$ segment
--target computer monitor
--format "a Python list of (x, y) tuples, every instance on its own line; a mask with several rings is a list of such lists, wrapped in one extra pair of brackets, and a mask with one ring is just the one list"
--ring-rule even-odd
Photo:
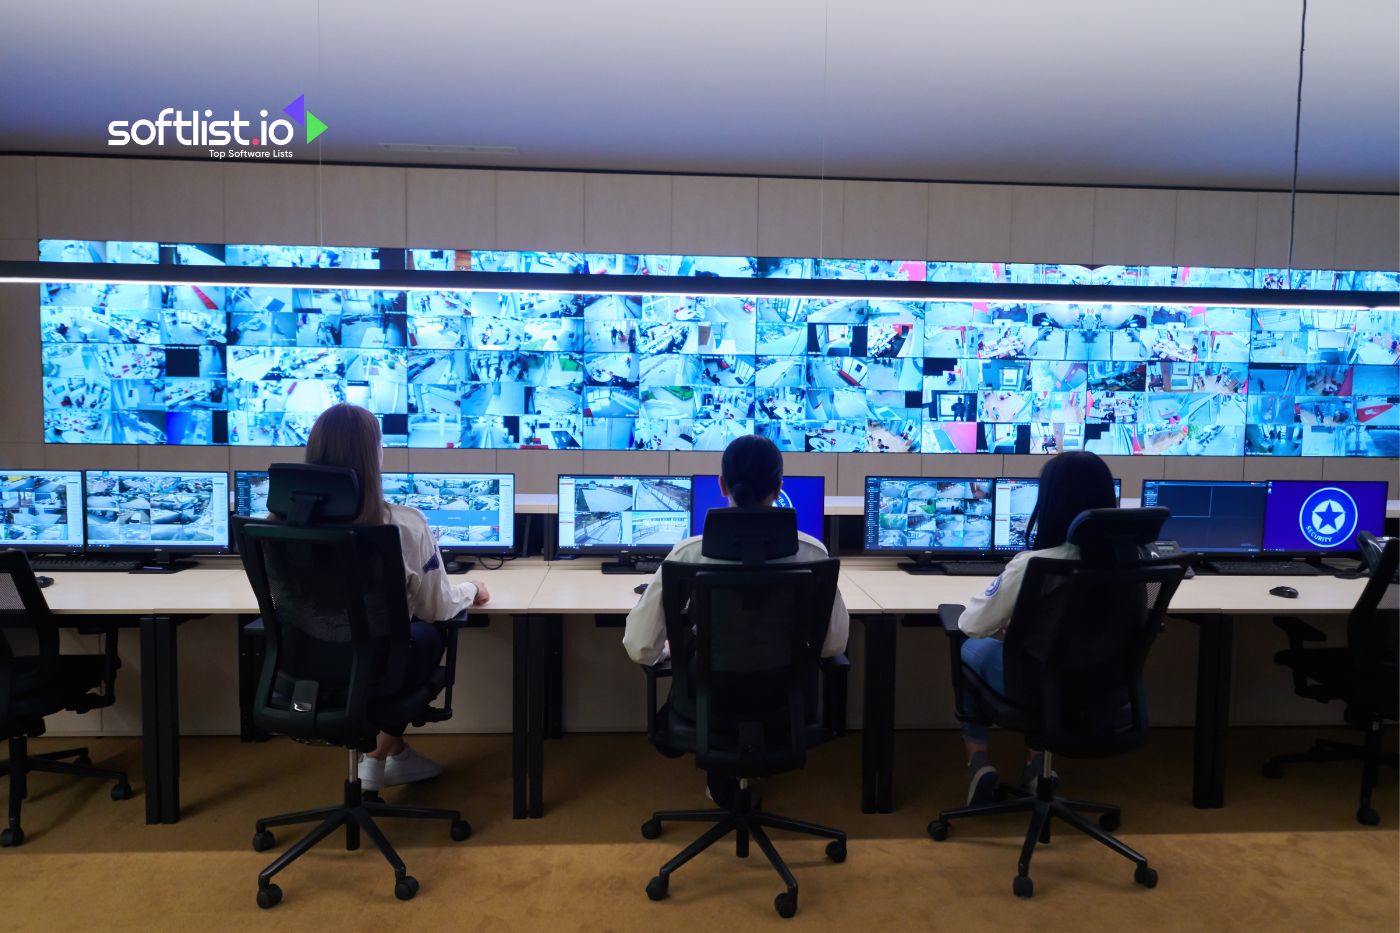
[[(782, 489), (775, 505), (796, 510), (799, 531), (819, 540), (823, 538), (825, 494), (824, 476), (784, 476), (782, 483)], [(729, 502), (719, 489), (719, 476), (712, 474), (694, 475), (690, 531), (693, 536), (703, 534), (705, 518), (710, 509), (727, 507)]]
[(36, 552), (77, 553), (83, 549), (82, 474), (77, 470), (8, 470), (0, 473), (0, 547), (12, 547)]
[(907, 554), (933, 553), (970, 554), (991, 552), (993, 548), (993, 478), (867, 476), (865, 482), (865, 550), (876, 553)]
[(388, 502), (416, 508), (424, 514), (440, 549), (445, 555), (464, 553), (491, 555), (513, 554), (515, 547), (515, 477), (513, 473), (383, 473), (384, 496)]
[(269, 475), (267, 470), (259, 471), (235, 471), (231, 507), (236, 516), (258, 519), (268, 518), (268, 491)]
[(688, 476), (643, 475), (621, 476), (587, 475), (560, 475), (559, 480), (556, 547), (561, 556), (575, 556), (583, 554), (620, 555), (633, 564), (636, 557), (664, 557), (673, 545), (690, 535), (692, 478)]
[[(997, 551), (1018, 552), (1029, 548), (1026, 535), (1028, 521), (1039, 495), (1039, 479), (1035, 477), (998, 477), (995, 482), (993, 536), (994, 546)], [(1115, 505), (1121, 503), (1121, 479), (1114, 478)]]
[(1318, 480), (1294, 481), (1275, 480), (1269, 481), (1263, 543), (1265, 551), (1304, 554), (1358, 553), (1357, 535), (1364, 530), (1379, 536), (1383, 534), (1386, 509), (1387, 485), (1386, 481), (1361, 481), (1341, 482)]
[(1171, 510), (1171, 517), (1164, 523), (1160, 535), (1163, 539), (1175, 540), (1183, 550), (1211, 554), (1243, 554), (1259, 552), (1263, 546), (1263, 530), (1269, 484), (1265, 482), (1144, 480), (1141, 503), (1143, 507), (1163, 506)]
[(86, 542), (89, 551), (139, 551), (167, 555), (172, 552), (195, 553), (218, 553), (229, 549), (229, 478), (227, 473), (202, 471), (89, 470), (84, 473)]

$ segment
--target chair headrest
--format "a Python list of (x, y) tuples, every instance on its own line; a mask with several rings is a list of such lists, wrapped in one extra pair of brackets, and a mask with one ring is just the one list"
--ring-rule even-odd
[(357, 475), (352, 469), (297, 463), (278, 463), (269, 466), (268, 510), (284, 518), (291, 525), (305, 525), (314, 522), (349, 522), (358, 517), (361, 507), (360, 489)]
[(1363, 530), (1358, 534), (1358, 545), (1362, 558), (1371, 574), (1386, 576), (1394, 574), (1397, 564), (1397, 552), (1400, 552), (1400, 538), (1390, 537), (1376, 537), (1371, 532)]
[(1068, 533), (1068, 541), (1078, 545), (1086, 558), (1124, 562), (1136, 562), (1139, 558), (1139, 547), (1157, 540), (1163, 524), (1170, 516), (1170, 509), (1161, 507), (1131, 509), (1107, 508), (1088, 510), (1079, 514), (1071, 523)]
[(796, 555), (798, 548), (796, 510), (770, 507), (744, 508), (731, 507), (711, 510), (707, 513), (703, 532), (702, 556), (718, 560), (739, 561), (747, 565), (761, 564), (771, 560)]

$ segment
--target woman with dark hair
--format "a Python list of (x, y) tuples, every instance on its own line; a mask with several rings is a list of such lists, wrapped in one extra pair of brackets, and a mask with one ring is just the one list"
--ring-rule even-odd
[[(972, 598), (959, 620), (959, 628), (970, 638), (962, 646), (962, 662), (994, 690), (1004, 691), (1003, 646), (1000, 638), (1012, 616), (1029, 558), (1036, 557), (1072, 560), (1080, 558), (1080, 547), (1067, 541), (1070, 524), (1085, 510), (1116, 507), (1113, 477), (1106, 463), (1092, 452), (1074, 451), (1060, 454), (1047, 461), (1040, 474), (1037, 500), (1027, 523), (1026, 539), (1031, 549), (1017, 554), (984, 592)], [(992, 800), (1000, 777), (987, 759), (988, 723), (965, 721), (962, 726), (969, 780), (968, 803), (984, 803)], [(1040, 773), (1040, 756), (1028, 747), (1022, 785), (1032, 790)], [(969, 712), (975, 708), (970, 697), (964, 699)]]
[[(409, 652), (404, 677), (405, 686), (427, 683), (444, 650), (445, 636), (434, 623), (450, 619), (468, 607), (482, 605), (490, 599), (485, 585), (465, 580), (454, 584), (446, 574), (438, 547), (426, 520), (420, 510), (385, 502), (382, 484), (383, 447), (378, 419), (365, 408), (343, 403), (325, 410), (313, 425), (305, 450), (306, 463), (347, 468), (356, 472), (361, 496), (359, 524), (393, 524), (398, 526), (411, 616)], [(402, 737), (408, 723), (379, 734), (375, 749), (361, 758), (359, 776), (364, 790), (377, 791), (383, 787), (416, 782), (437, 776), (442, 770), (438, 764), (410, 748)]]
[[(766, 508), (774, 505), (782, 489), (783, 465), (781, 452), (770, 439), (756, 435), (744, 435), (733, 440), (724, 451), (721, 465), (720, 488), (732, 506), (742, 508)], [(667, 654), (665, 620), (662, 604), (662, 575), (659, 568), (636, 606), (627, 617), (623, 644), (632, 660), (648, 666)], [(831, 657), (844, 652), (847, 643), (849, 624), (848, 612), (838, 591), (821, 651), (821, 657)], [(702, 555), (702, 536), (693, 536), (676, 544), (665, 560), (687, 563), (726, 563)], [(797, 553), (773, 563), (805, 562), (825, 559), (828, 555), (823, 543), (799, 531)], [(727, 806), (738, 786), (736, 779), (713, 776), (708, 781), (708, 793), (720, 806)]]

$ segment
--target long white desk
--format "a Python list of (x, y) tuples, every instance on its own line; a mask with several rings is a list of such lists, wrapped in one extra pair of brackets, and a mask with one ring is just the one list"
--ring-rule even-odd
[[(55, 585), (42, 591), (54, 613), (67, 618), (102, 617), (141, 629), (143, 732), (148, 823), (178, 821), (179, 730), (176, 666), (176, 632), (180, 623), (201, 616), (232, 615), (250, 619), (259, 609), (241, 568), (229, 560), (166, 576), (108, 573), (54, 573)], [(514, 628), (513, 664), (514, 816), (542, 815), (543, 739), (562, 732), (562, 627), (565, 619), (624, 615), (636, 603), (635, 585), (648, 577), (637, 575), (603, 575), (591, 559), (549, 563), (535, 557), (509, 562), (501, 569), (474, 572), (488, 586), (492, 599), (476, 613), (510, 619)], [(1188, 617), (1199, 626), (1194, 799), (1199, 807), (1223, 806), (1225, 727), (1228, 721), (1232, 622), (1234, 615), (1345, 614), (1354, 605), (1365, 581), (1318, 577), (1201, 577), (1184, 581), (1172, 603), (1172, 615)], [(893, 806), (894, 665), (897, 625), (934, 613), (940, 603), (964, 603), (988, 584), (989, 578), (905, 574), (886, 559), (845, 559), (839, 585), (849, 612), (866, 627), (865, 719), (862, 740), (864, 810), (889, 812)], [(1280, 584), (1298, 589), (1298, 599), (1282, 599), (1267, 592)]]

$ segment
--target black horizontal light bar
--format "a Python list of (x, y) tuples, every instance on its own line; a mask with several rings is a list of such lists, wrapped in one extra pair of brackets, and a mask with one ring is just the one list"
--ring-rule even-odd
[(105, 283), (327, 289), (466, 291), (628, 295), (719, 296), (852, 300), (863, 299), (902, 301), (961, 301), (1188, 306), (1361, 309), (1400, 308), (1400, 294), (1391, 292), (986, 283), (959, 283), (825, 279), (747, 278), (629, 275), (604, 275), (418, 270), (391, 270), (108, 264), (0, 260), (0, 283)]

